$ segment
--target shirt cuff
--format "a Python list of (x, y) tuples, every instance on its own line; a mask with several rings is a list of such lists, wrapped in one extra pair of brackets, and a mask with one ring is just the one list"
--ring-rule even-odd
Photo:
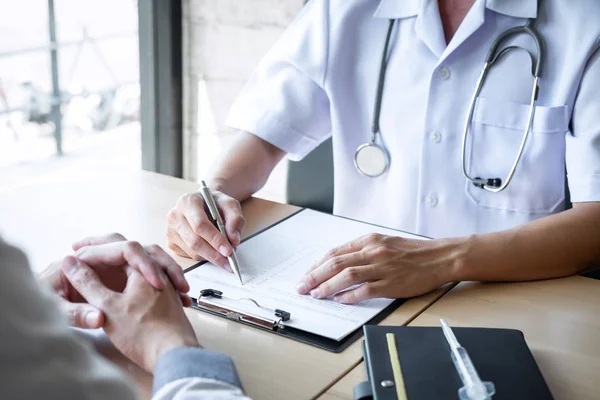
[(568, 181), (571, 203), (584, 202), (595, 202), (600, 201), (600, 174), (594, 174), (592, 175), (581, 175), (576, 177), (570, 176), (568, 177)]
[(251, 133), (277, 147), (287, 153), (287, 157), (292, 161), (300, 161), (320, 144), (330, 136), (328, 136), (322, 140), (318, 140), (302, 133), (285, 123), (281, 121), (276, 117), (265, 113), (255, 107), (251, 106), (251, 101), (238, 100), (231, 110), (226, 120), (225, 125), (231, 128), (245, 131)]
[(153, 394), (160, 390), (164, 385), (177, 380), (185, 378), (202, 378), (211, 379), (229, 384), (242, 389), (242, 386), (238, 376), (232, 359), (227, 355), (199, 348), (187, 347), (180, 347), (171, 350), (162, 355), (159, 359), (154, 371), (153, 390)]

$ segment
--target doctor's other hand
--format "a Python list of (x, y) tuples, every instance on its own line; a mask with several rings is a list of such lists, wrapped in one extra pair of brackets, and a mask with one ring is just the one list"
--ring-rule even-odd
[(408, 239), (377, 234), (370, 234), (331, 250), (322, 260), (309, 269), (298, 284), (296, 289), (299, 294), (310, 294), (313, 298), (323, 299), (333, 296), (335, 301), (346, 304), (351, 304), (373, 298), (406, 298), (425, 294), (449, 282), (449, 270), (453, 267), (445, 241)]
[(183, 310), (180, 295), (169, 281), (162, 290), (158, 290), (145, 279), (139, 271), (131, 267), (125, 268), (126, 284), (122, 292), (111, 290), (88, 264), (75, 257), (67, 257), (62, 266), (62, 271), (70, 283), (89, 303), (103, 312), (105, 316), (104, 330), (110, 340), (123, 354), (151, 374), (158, 359), (163, 353), (178, 347), (199, 347), (198, 340)]
[(240, 203), (235, 199), (221, 192), (210, 189), (224, 222), (227, 238), (218, 229), (214, 224), (209, 212), (200, 193), (189, 193), (179, 198), (176, 205), (168, 214), (168, 225), (167, 236), (169, 248), (175, 253), (181, 256), (192, 258), (198, 261), (205, 260), (231, 271), (227, 258), (232, 253), (232, 244), (235, 249), (241, 243), (241, 236), (245, 223)]
[[(164, 289), (170, 282), (178, 289), (184, 306), (191, 306), (191, 298), (186, 294), (189, 287), (182, 270), (172, 258), (157, 245), (144, 246), (134, 241), (127, 241), (124, 236), (117, 233), (103, 236), (85, 238), (73, 244), (74, 256), (92, 268), (106, 286), (115, 292), (123, 292), (127, 281), (126, 268), (132, 268), (136, 270), (154, 287), (159, 290)], [(65, 261), (70, 256), (52, 264), (39, 274), (39, 280), (48, 287), (59, 297), (60, 305), (67, 316), (70, 324), (80, 328), (96, 329), (102, 327), (104, 323), (104, 315), (102, 311), (90, 304), (85, 297), (74, 288), (64, 274), (62, 268)]]

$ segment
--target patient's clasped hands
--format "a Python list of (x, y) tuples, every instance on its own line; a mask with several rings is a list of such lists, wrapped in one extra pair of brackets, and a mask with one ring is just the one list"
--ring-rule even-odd
[(183, 346), (192, 347), (199, 346), (196, 337), (182, 307), (191, 305), (191, 298), (185, 293), (190, 289), (180, 267), (164, 250), (155, 245), (145, 247), (136, 242), (128, 241), (120, 234), (112, 234), (107, 236), (85, 239), (74, 244), (75, 254), (52, 264), (41, 274), (40, 279), (58, 295), (61, 306), (68, 316), (71, 325), (83, 328), (103, 328), (112, 342), (123, 354), (148, 371), (152, 371), (159, 356), (170, 349)]

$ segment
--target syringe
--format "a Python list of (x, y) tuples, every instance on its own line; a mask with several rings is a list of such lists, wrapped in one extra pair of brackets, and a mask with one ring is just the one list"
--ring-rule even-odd
[(482, 382), (465, 348), (460, 345), (451, 329), (445, 319), (440, 319), (443, 332), (448, 342), (451, 349), (451, 357), (464, 386), (458, 390), (459, 399), (464, 400), (482, 400), (491, 399), (495, 392), (495, 388), (493, 382)]

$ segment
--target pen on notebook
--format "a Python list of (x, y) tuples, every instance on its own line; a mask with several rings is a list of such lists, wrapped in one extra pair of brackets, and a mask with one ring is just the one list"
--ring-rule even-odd
[[(217, 227), (222, 234), (227, 238), (227, 235), (224, 224), (219, 212), (215, 201), (209, 189), (204, 181), (202, 181), (201, 194), (208, 208), (212, 218), (215, 220)], [(232, 251), (228, 259), (231, 267), (233, 271), (240, 281), (243, 286), (243, 282), (240, 271), (239, 261), (236, 253), (232, 245)]]

